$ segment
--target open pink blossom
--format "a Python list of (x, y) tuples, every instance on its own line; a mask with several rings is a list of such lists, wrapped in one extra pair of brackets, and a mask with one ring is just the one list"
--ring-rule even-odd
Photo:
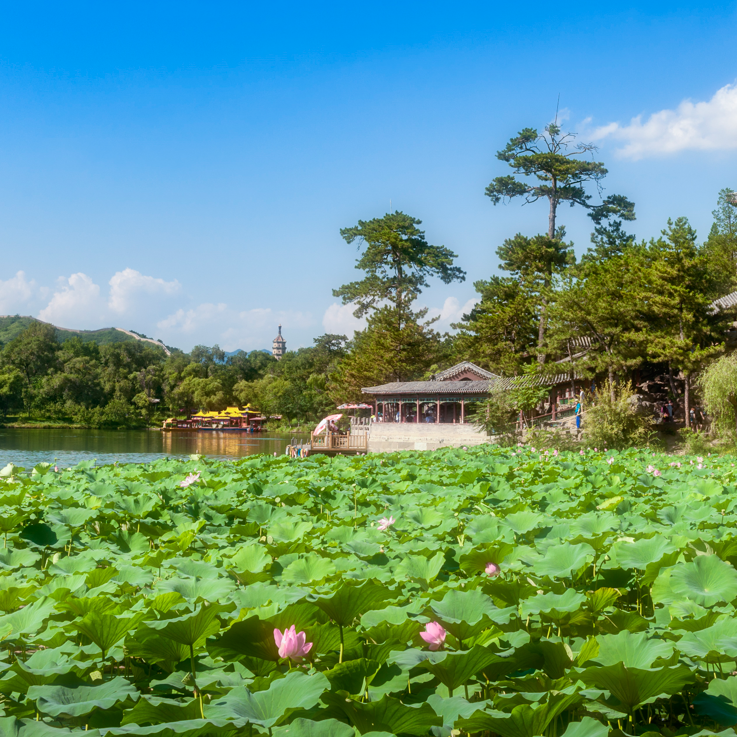
[(180, 483), (180, 488), (186, 488), (200, 480), (200, 475), (198, 471), (197, 473), (193, 474), (188, 474), (186, 478)]
[(500, 572), (500, 567), (496, 563), (488, 562), (485, 568), (485, 572), (489, 577), (493, 577), (497, 576)]
[(580, 450), (579, 453), (582, 456), (586, 455), (585, 454), (584, 450)]
[(306, 635), (304, 631), (297, 633), (295, 625), (293, 625), (282, 633), (279, 629), (274, 629), (274, 637), (280, 657), (298, 661), (305, 657), (312, 647), (313, 643), (306, 643)]
[(655, 469), (653, 470), (653, 474), (656, 478), (657, 477), (661, 475), (661, 471), (657, 469)]
[(438, 622), (431, 622), (426, 625), (425, 630), (420, 633), (421, 638), (428, 643), (429, 649), (434, 652), (443, 646), (447, 634), (445, 629)]
[(377, 528), (379, 531), (383, 531), (387, 530), (390, 526), (394, 525), (396, 521), (392, 515), (388, 518), (382, 518), (379, 522)]
[(607, 461), (607, 462), (610, 466), (614, 461), (614, 460), (611, 456)]

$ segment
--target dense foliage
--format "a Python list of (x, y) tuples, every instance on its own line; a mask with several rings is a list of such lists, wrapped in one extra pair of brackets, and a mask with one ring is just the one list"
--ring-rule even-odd
[(481, 446), (475, 449), (348, 458), (253, 458), (233, 463), (172, 459), (148, 465), (94, 467), (88, 463), (60, 473), (39, 466), (29, 478), (8, 467), (2, 474), (0, 624), (0, 685), (3, 734), (61, 736), (70, 728), (99, 734), (196, 735), (227, 733), (350, 737), (355, 733), (447, 736), (458, 733), (507, 737), (706, 734), (737, 724), (737, 621), (737, 548), (733, 459), (682, 459), (637, 452), (546, 453)]
[(95, 427), (126, 427), (160, 423), (163, 418), (185, 414), (198, 409), (217, 410), (229, 405), (250, 403), (267, 413), (301, 419), (321, 416), (334, 406), (327, 392), (328, 377), (336, 361), (344, 353), (345, 337), (326, 335), (316, 339), (314, 346), (290, 352), (278, 363), (270, 354), (258, 351), (227, 356), (217, 345), (212, 348), (197, 346), (188, 355), (176, 350), (169, 356), (150, 343), (131, 341), (100, 345), (77, 338), (60, 342), (54, 327), (35, 321), (16, 337), (3, 346), (0, 355), (0, 412), (28, 419), (72, 422)]

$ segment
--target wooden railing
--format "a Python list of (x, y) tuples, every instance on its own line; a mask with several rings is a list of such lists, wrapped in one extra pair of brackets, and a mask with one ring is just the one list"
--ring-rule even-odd
[(312, 451), (327, 450), (362, 452), (366, 452), (368, 447), (368, 434), (364, 433), (356, 434), (342, 434), (329, 432), (325, 432), (317, 435), (313, 435), (311, 439), (311, 447)]

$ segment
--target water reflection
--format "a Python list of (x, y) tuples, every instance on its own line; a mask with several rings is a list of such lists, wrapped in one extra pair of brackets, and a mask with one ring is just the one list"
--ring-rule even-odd
[(168, 456), (184, 456), (197, 453), (216, 458), (235, 458), (257, 453), (282, 454), (292, 437), (270, 434), (266, 437), (241, 433), (215, 432), (187, 432), (165, 433), (154, 431), (123, 431), (52, 429), (0, 429), (0, 467), (10, 462), (29, 468), (40, 462), (57, 463), (64, 468), (85, 460), (96, 460), (98, 464), (138, 462), (147, 462)]

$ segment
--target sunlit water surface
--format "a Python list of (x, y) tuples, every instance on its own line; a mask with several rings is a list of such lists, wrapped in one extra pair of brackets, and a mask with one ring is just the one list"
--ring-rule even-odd
[(97, 465), (113, 463), (143, 463), (171, 456), (186, 456), (197, 453), (220, 459), (231, 459), (259, 453), (282, 454), (293, 437), (266, 433), (262, 436), (242, 433), (206, 432), (180, 432), (170, 433), (140, 430), (124, 431), (53, 429), (0, 429), (0, 468), (10, 462), (29, 469), (41, 462), (55, 463), (62, 467), (74, 466), (81, 461), (95, 460)]

